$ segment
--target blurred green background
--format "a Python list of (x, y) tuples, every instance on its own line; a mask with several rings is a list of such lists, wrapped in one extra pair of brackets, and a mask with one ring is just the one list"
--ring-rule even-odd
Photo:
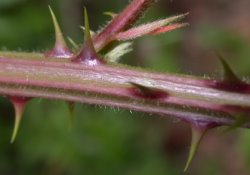
[[(68, 126), (68, 112), (66, 104), (61, 101), (53, 101), (41, 99), (33, 99), (26, 108), (20, 131), (15, 144), (9, 144), (14, 120), (14, 114), (12, 106), (3, 96), (0, 100), (0, 175), (27, 175), (31, 174), (62, 175), (164, 175), (181, 175), (186, 160), (189, 146), (190, 136), (188, 125), (177, 120), (151, 115), (128, 111), (81, 104), (77, 104), (74, 113), (75, 117), (72, 130)], [(173, 32), (154, 37), (150, 36), (139, 39), (134, 42), (134, 51), (125, 56), (121, 61), (125, 64), (129, 64), (159, 71), (181, 73), (203, 76), (219, 77), (221, 70), (213, 51), (219, 50), (242, 77), (246, 79), (250, 74), (250, 35), (249, 12), (250, 2), (246, 0), (233, 1), (229, 0), (196, 1), (192, 0), (159, 0), (138, 23), (187, 12), (191, 12), (186, 21), (190, 23), (190, 27)], [(83, 5), (88, 8), (92, 30), (98, 30), (110, 19), (102, 13), (108, 11), (118, 12), (127, 4), (129, 0), (107, 0), (103, 1), (91, 0), (0, 0), (0, 47), (3, 52), (7, 50), (37, 52), (45, 51), (53, 46), (54, 38), (53, 26), (48, 9), (49, 4), (54, 10), (65, 34), (80, 44), (84, 35), (79, 26), (83, 24)], [(194, 161), (186, 174), (221, 175), (250, 174), (250, 134), (248, 130), (241, 129), (224, 135), (219, 128), (209, 132), (202, 144)]]

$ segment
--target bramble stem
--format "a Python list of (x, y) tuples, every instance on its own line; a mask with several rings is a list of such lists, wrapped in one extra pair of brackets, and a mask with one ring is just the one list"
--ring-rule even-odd
[[(0, 94), (10, 96), (37, 97), (53, 99), (59, 99), (68, 101), (107, 106), (158, 114), (166, 116), (173, 116), (192, 123), (200, 125), (232, 125), (235, 121), (234, 113), (238, 112), (238, 108), (250, 108), (250, 95), (247, 93), (231, 92), (208, 87), (207, 84), (212, 84), (218, 81), (213, 80), (205, 80), (191, 76), (176, 75), (151, 72), (132, 67), (127, 67), (119, 65), (107, 65), (89, 66), (68, 62), (70, 61), (59, 59), (50, 59), (46, 58), (41, 54), (13, 53), (0, 53)], [(135, 95), (134, 86), (130, 83), (136, 83), (151, 88), (157, 89), (167, 93), (168, 97), (161, 99), (153, 99), (140, 97)], [(247, 123), (243, 126), (248, 127), (250, 124)]]

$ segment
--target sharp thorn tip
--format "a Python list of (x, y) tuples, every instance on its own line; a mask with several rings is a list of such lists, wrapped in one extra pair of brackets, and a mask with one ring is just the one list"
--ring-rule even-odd
[(191, 144), (188, 157), (187, 161), (185, 165), (185, 167), (183, 171), (186, 172), (190, 165), (196, 153), (200, 143), (202, 139), (208, 128), (199, 128), (192, 126), (192, 137)]

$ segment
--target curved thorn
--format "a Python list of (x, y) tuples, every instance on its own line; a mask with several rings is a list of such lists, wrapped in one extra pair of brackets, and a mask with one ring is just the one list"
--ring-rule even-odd
[(20, 110), (22, 109), (17, 109), (17, 107), (15, 107), (15, 119), (14, 128), (12, 133), (11, 142), (12, 143), (14, 142), (18, 132), (19, 128), (23, 113), (24, 112)]
[(192, 127), (192, 136), (191, 145), (188, 157), (184, 170), (184, 172), (186, 172), (189, 166), (193, 159), (195, 154), (197, 151), (199, 145), (202, 139), (208, 128), (200, 128), (193, 126)]
[(85, 27), (84, 34), (84, 45), (90, 49), (94, 52), (96, 52), (95, 50), (91, 36), (90, 28), (89, 23), (88, 13), (86, 7), (84, 7), (84, 18), (85, 22), (84, 29)]
[(168, 97), (169, 94), (166, 92), (159, 89), (153, 88), (154, 87), (149, 87), (136, 83), (132, 82), (128, 82), (135, 88), (135, 91), (132, 91), (134, 95), (138, 96), (139, 97), (154, 99), (160, 99)]
[(223, 67), (223, 80), (221, 81), (214, 81), (214, 82), (210, 84), (208, 83), (207, 85), (213, 88), (230, 92), (235, 92), (240, 93), (238, 92), (244, 93), (248, 93), (250, 92), (249, 85), (248, 83), (243, 81), (239, 78), (238, 77), (231, 68), (224, 58), (216, 52), (216, 54), (220, 62)]
[(55, 44), (53, 49), (48, 53), (47, 52), (47, 56), (51, 57), (55, 57), (68, 58), (72, 56), (72, 54), (69, 50), (63, 36), (63, 34), (60, 28), (59, 24), (53, 11), (49, 5), (49, 8), (51, 15), (54, 26), (55, 34)]
[(227, 133), (241, 127), (242, 126), (248, 121), (249, 121), (247, 116), (244, 114), (240, 114), (238, 115), (237, 115), (234, 123), (230, 126), (225, 129), (223, 133)]
[(73, 51), (78, 51), (79, 50), (79, 46), (78, 45), (71, 37), (67, 37), (67, 38), (69, 42), (73, 48)]
[[(91, 37), (92, 37), (97, 34), (93, 31), (91, 29), (90, 32)], [(84, 33), (85, 31), (85, 27), (84, 26), (80, 26), (80, 27), (83, 31)]]
[(89, 24), (87, 9), (85, 7), (84, 9), (84, 16), (85, 24), (84, 29), (85, 27), (84, 34), (84, 40), (83, 47), (81, 51), (77, 56), (72, 59), (73, 62), (77, 62), (91, 66), (95, 66), (103, 63), (103, 61), (98, 55), (94, 47), (93, 42), (91, 36)]
[(66, 45), (65, 42), (63, 35), (58, 22), (53, 11), (51, 7), (49, 5), (49, 8), (53, 22), (55, 31), (56, 40), (56, 44), (64, 45), (64, 46)]
[(27, 98), (17, 97), (10, 97), (10, 99), (14, 107), (15, 113), (15, 119), (14, 128), (12, 133), (11, 142), (12, 143), (14, 142), (19, 130), (20, 125), (22, 117), (23, 117), (23, 113), (25, 108), (25, 106), (28, 101), (28, 99)]
[(241, 81), (233, 71), (231, 67), (229, 65), (221, 55), (217, 53), (217, 56), (220, 61), (220, 62), (223, 67), (223, 80), (226, 82), (241, 82)]
[(103, 13), (104, 15), (109, 16), (112, 18), (116, 17), (117, 15), (118, 14), (113, 12), (107, 11)]

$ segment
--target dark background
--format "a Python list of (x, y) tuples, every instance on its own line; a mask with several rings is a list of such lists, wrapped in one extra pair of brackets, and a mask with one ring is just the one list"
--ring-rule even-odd
[[(70, 130), (67, 122), (69, 113), (64, 102), (39, 99), (32, 100), (26, 109), (19, 133), (15, 143), (10, 145), (10, 140), (14, 119), (14, 114), (12, 106), (5, 98), (0, 98), (0, 174), (7, 175), (45, 174), (50, 175), (112, 175), (181, 175), (187, 157), (190, 138), (190, 129), (188, 125), (178, 120), (140, 113), (81, 104), (77, 104), (74, 113), (74, 127)], [(215, 55), (215, 49), (224, 55), (237, 73), (243, 78), (249, 77), (250, 73), (250, 25), (249, 0), (209, 0), (159, 0), (138, 23), (141, 23), (181, 13), (191, 12), (185, 21), (190, 23), (189, 27), (155, 37), (149, 36), (134, 41), (134, 51), (125, 56), (121, 61), (125, 64), (129, 64), (164, 72), (171, 72), (205, 76), (220, 77), (221, 68)], [(91, 28), (96, 31), (111, 18), (102, 14), (106, 11), (119, 12), (129, 2), (125, 0), (0, 0), (0, 47), (3, 52), (7, 50), (37, 52), (45, 51), (53, 46), (54, 36), (53, 26), (47, 5), (53, 8), (65, 34), (80, 44), (83, 38), (83, 33), (79, 26), (83, 24), (83, 7), (86, 6), (89, 12)], [(250, 134), (248, 130), (240, 129), (223, 135), (223, 129), (215, 129), (207, 134), (187, 174), (220, 175), (250, 174)]]

